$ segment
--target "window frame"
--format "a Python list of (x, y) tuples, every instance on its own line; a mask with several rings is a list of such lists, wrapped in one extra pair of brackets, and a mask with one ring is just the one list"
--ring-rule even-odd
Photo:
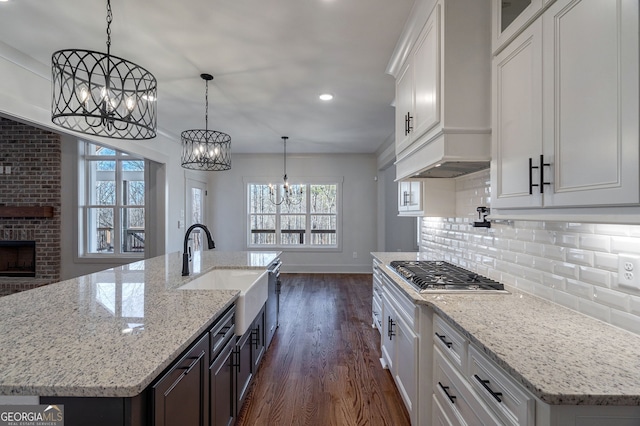
[[(144, 232), (148, 231), (149, 224), (148, 217), (148, 204), (149, 162), (142, 156), (130, 153), (114, 147), (93, 141), (79, 140), (78, 177), (78, 212), (77, 229), (78, 235), (76, 240), (78, 245), (76, 261), (80, 262), (103, 263), (111, 263), (121, 261), (131, 261), (144, 259), (147, 248), (147, 242), (143, 251), (122, 252), (121, 233), (123, 229), (122, 218), (122, 208), (144, 208)], [(113, 209), (113, 224), (114, 252), (89, 252), (90, 243), (89, 218), (89, 211), (95, 208), (108, 208)], [(92, 176), (91, 165), (92, 161), (115, 161), (114, 179), (116, 188), (115, 203), (111, 205), (92, 204)], [(144, 205), (128, 204), (122, 197), (122, 185), (124, 181), (121, 166), (123, 161), (140, 161), (144, 163), (143, 179), (144, 185)], [(115, 151), (115, 155), (96, 155), (88, 154), (90, 145), (94, 145)]]
[[(307, 189), (305, 195), (307, 207), (304, 214), (305, 218), (305, 245), (280, 244), (281, 222), (281, 216), (290, 213), (282, 213), (278, 205), (276, 208), (275, 217), (276, 235), (276, 244), (251, 244), (251, 216), (249, 199), (250, 195), (249, 189), (250, 185), (282, 185), (282, 178), (266, 177), (243, 177), (244, 193), (244, 205), (245, 219), (244, 224), (245, 244), (245, 248), (249, 250), (272, 250), (306, 252), (342, 252), (342, 219), (343, 215), (342, 206), (342, 193), (343, 177), (306, 177), (300, 178), (296, 177), (295, 181), (291, 181), (291, 185), (306, 185)], [(310, 190), (310, 185), (336, 185), (336, 211), (335, 215), (336, 221), (336, 245), (313, 245), (309, 243), (312, 241), (311, 232), (311, 217), (319, 214), (312, 214), (310, 210), (311, 197)]]

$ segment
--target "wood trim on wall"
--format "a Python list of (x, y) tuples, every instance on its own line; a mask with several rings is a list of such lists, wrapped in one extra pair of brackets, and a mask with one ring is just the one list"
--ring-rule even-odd
[(36, 217), (49, 218), (53, 217), (54, 213), (54, 206), (0, 206), (0, 217), (5, 218), (29, 218)]

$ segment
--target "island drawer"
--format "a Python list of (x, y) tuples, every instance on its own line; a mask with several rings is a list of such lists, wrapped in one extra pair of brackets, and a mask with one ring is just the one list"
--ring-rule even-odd
[(234, 336), (235, 332), (235, 305), (232, 305), (217, 321), (210, 331), (210, 341), (211, 359), (213, 359), (224, 346), (226, 342)]

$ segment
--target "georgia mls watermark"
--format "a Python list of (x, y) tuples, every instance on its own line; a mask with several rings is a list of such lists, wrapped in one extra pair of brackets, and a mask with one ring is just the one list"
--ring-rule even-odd
[(64, 426), (64, 405), (0, 405), (0, 426)]

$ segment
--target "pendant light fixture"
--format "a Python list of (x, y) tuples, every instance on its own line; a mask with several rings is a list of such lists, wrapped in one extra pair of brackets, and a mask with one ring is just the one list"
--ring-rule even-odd
[(208, 130), (208, 82), (213, 80), (213, 76), (209, 74), (201, 74), (200, 76), (205, 82), (205, 129), (184, 130), (181, 135), (182, 145), (182, 166), (188, 169), (212, 171), (222, 171), (231, 169), (231, 138), (228, 134), (217, 131)]
[(73, 49), (56, 51), (52, 56), (52, 122), (64, 128), (82, 133), (113, 138), (137, 140), (150, 139), (156, 137), (157, 121), (156, 101), (157, 97), (157, 83), (155, 77), (147, 70), (125, 59), (111, 55), (111, 23), (113, 19), (110, 0), (107, 0), (107, 54), (86, 50)]
[(284, 144), (284, 174), (281, 195), (279, 200), (276, 199), (276, 186), (269, 184), (270, 198), (270, 202), (276, 205), (286, 204), (287, 205), (296, 205), (302, 202), (303, 191), (302, 186), (289, 184), (286, 168), (286, 147), (288, 136), (282, 136)]

